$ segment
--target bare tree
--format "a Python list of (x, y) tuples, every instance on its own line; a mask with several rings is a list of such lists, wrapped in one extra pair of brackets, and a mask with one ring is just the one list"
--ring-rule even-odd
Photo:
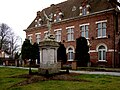
[(12, 59), (14, 57), (15, 51), (16, 53), (19, 49), (21, 42), (20, 43), (21, 38), (20, 37), (13, 34), (11, 36), (9, 47)]
[(3, 22), (0, 26), (0, 49), (4, 50), (8, 50), (9, 49), (9, 45), (11, 34), (11, 28), (5, 24)]
[(18, 49), (20, 45), (19, 46), (20, 42), (19, 44), (20, 38), (20, 37), (15, 35), (11, 28), (6, 24), (2, 23), (1, 25), (0, 23), (0, 50), (2, 50), (6, 51), (10, 53), (13, 59), (13, 55), (15, 51), (16, 52)]

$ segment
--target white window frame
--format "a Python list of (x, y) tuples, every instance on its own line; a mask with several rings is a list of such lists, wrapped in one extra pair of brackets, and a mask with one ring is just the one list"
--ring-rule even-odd
[[(104, 21), (100, 21), (96, 22), (97, 28), (97, 38), (106, 38), (107, 36), (106, 37), (107, 27), (107, 20), (102, 20)], [(99, 29), (102, 29), (100, 31), (100, 35), (99, 37), (98, 29), (98, 24), (101, 24), (101, 27)], [(103, 23), (106, 23), (106, 28), (103, 28)], [(103, 29), (105, 29), (105, 36), (103, 36)]]
[(45, 31), (44, 34), (45, 39), (48, 35), (48, 31)]
[[(36, 42), (39, 44), (41, 40), (41, 33), (37, 33), (35, 34), (36, 36)], [(39, 34), (39, 38), (38, 36)]]
[[(97, 47), (98, 56), (98, 61), (104, 61), (104, 62), (108, 61), (106, 59), (107, 47), (105, 44), (99, 44)], [(98, 49), (102, 46), (104, 46), (105, 49)], [(104, 51), (105, 53), (105, 60), (103, 59), (104, 57)], [(99, 56), (99, 52), (101, 52), (101, 56), (100, 56)], [(101, 60), (99, 58), (100, 57), (101, 57), (101, 59)]]
[(32, 38), (33, 34), (30, 34), (29, 33), (28, 38), (30, 41), (31, 44), (32, 42)]
[[(87, 24), (83, 24), (79, 25), (80, 27), (81, 36), (87, 38), (85, 39), (89, 39), (89, 27), (90, 23), (85, 23)], [(86, 37), (86, 32), (88, 32), (88, 37)], [(81, 27), (84, 27), (84, 30), (81, 30)], [(88, 30), (86, 30), (86, 26), (88, 26)], [(84, 36), (82, 36), (82, 31), (84, 34)]]
[(55, 39), (57, 42), (61, 42), (62, 29), (56, 29), (54, 30), (55, 34)]
[(40, 18), (37, 20), (36, 18), (35, 23), (35, 27), (40, 27), (41, 25), (41, 23), (40, 23), (42, 19)]
[[(67, 33), (67, 41), (74, 41), (74, 26), (69, 26), (71, 27), (66, 27)], [(68, 31), (69, 30), (71, 31)]]
[(83, 8), (82, 6), (82, 14), (83, 16), (87, 15), (87, 9), (85, 5)]
[[(68, 55), (67, 59), (68, 58), (67, 62), (68, 61), (74, 61), (74, 55), (75, 51), (75, 50), (73, 46), (69, 46), (66, 50), (66, 52)], [(73, 49), (69, 51), (70, 48)], [(73, 58), (69, 58), (72, 57), (73, 57)], [(70, 57), (68, 56), (70, 55)], [(72, 56), (71, 55), (72, 53)]]

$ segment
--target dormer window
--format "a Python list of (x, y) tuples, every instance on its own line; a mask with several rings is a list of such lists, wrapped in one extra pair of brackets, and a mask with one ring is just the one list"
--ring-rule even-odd
[(61, 21), (63, 17), (63, 13), (60, 8), (59, 5), (56, 9), (56, 11), (54, 15), (54, 22), (56, 22)]
[(54, 22), (56, 22), (61, 21), (63, 17), (63, 13), (61, 12), (57, 13), (59, 14), (54, 14)]
[(56, 21), (60, 21), (59, 18), (60, 20), (60, 16), (58, 14), (56, 17)]
[(42, 22), (42, 19), (40, 18), (38, 19), (36, 19), (35, 22), (35, 27), (40, 27)]
[(90, 5), (83, 5), (85, 6), (80, 6), (79, 10), (80, 8), (80, 16), (84, 15), (82, 16), (87, 15), (90, 13)]
[(87, 11), (86, 13), (86, 7), (83, 7), (82, 10), (82, 15), (86, 15)]

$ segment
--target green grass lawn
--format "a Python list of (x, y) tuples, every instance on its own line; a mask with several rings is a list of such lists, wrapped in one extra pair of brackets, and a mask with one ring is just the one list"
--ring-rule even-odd
[(0, 90), (120, 90), (120, 77), (111, 76), (105, 75), (85, 75), (83, 74), (75, 76), (72, 77), (81, 79), (88, 80), (91, 82), (87, 82), (71, 81), (64, 81), (54, 80), (44, 81), (40, 81), (36, 83), (29, 84), (24, 86), (15, 87), (9, 88), (11, 86), (17, 83), (25, 80), (25, 78), (9, 78), (12, 76), (24, 74), (27, 74), (28, 72), (28, 70), (18, 69), (10, 68), (6, 68), (0, 67)]

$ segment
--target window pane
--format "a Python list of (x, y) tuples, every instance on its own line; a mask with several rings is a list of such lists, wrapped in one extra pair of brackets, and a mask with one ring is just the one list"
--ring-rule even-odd
[(70, 34), (68, 34), (67, 40), (70, 41), (71, 39)]
[(69, 29), (68, 28), (67, 33), (71, 33), (71, 30)]
[(99, 60), (106, 60), (106, 50), (104, 46), (102, 45), (100, 46), (98, 52), (99, 50), (98, 54), (99, 56)]
[(72, 28), (70, 28), (66, 31), (68, 31), (68, 33), (67, 37), (68, 41), (74, 40), (74, 29)]
[(101, 29), (102, 26), (101, 23), (98, 23), (98, 29)]
[(106, 28), (106, 22), (103, 23), (103, 28)]
[(55, 32), (55, 37), (56, 41), (60, 42), (61, 40), (61, 31), (59, 30)]
[(73, 60), (73, 52), (71, 52), (70, 55), (70, 60)]
[(86, 15), (86, 10), (85, 6), (82, 10), (82, 14), (85, 15)]
[(60, 18), (58, 14), (56, 17), (56, 21), (59, 21), (59, 17)]
[(102, 36), (106, 36), (106, 29), (103, 29), (102, 32)]
[(81, 36), (84, 37), (84, 32), (81, 32)]
[(106, 51), (103, 51), (103, 60), (106, 60)]
[(103, 59), (101, 58), (102, 54), (101, 56), (101, 51), (99, 51), (98, 54), (99, 60)]
[(81, 26), (81, 30), (84, 31), (84, 26)]
[(70, 48), (68, 50), (68, 60), (73, 60), (73, 50), (74, 49)]
[(72, 27), (71, 29), (71, 33), (74, 33), (74, 29)]
[(86, 25), (85, 28), (85, 30), (88, 30), (88, 25)]
[(98, 37), (102, 36), (101, 35), (101, 29), (98, 29)]
[(75, 35), (71, 34), (71, 40), (74, 40), (74, 36)]
[(68, 60), (70, 60), (70, 51), (68, 54)]
[(40, 35), (38, 33), (36, 36), (36, 40), (39, 45), (40, 39)]
[(61, 39), (61, 35), (58, 35), (58, 40), (60, 43)]
[(88, 38), (88, 31), (86, 31), (86, 36), (84, 37)]

